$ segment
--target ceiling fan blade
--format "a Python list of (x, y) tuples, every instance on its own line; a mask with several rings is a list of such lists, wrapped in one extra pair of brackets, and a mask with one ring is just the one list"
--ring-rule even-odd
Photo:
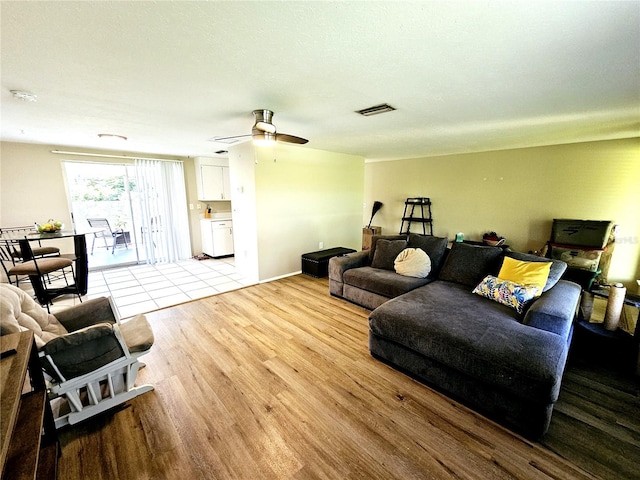
[(247, 138), (245, 137), (250, 137), (253, 135), (249, 134), (244, 134), (246, 135), (241, 135), (222, 137), (213, 137), (208, 140), (214, 142), (227, 143), (235, 143), (236, 139)]
[(276, 133), (276, 141), (280, 141), (289, 143), (300, 144), (304, 144), (308, 143), (308, 139), (307, 139), (300, 137), (282, 133)]

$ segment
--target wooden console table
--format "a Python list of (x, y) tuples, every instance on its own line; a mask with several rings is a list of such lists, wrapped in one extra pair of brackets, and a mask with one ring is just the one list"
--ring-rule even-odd
[(1, 479), (55, 479), (59, 452), (59, 446), (53, 417), (47, 397), (46, 387), (32, 332), (28, 331), (0, 337), (0, 351), (2, 355), (0, 362), (0, 469)]

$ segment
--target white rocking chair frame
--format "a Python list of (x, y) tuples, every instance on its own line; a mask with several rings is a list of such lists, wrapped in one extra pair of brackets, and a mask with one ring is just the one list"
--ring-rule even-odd
[(70, 412), (62, 414), (54, 412), (55, 425), (57, 429), (67, 425), (72, 425), (117, 406), (142, 394), (152, 391), (154, 387), (149, 384), (134, 386), (139, 369), (145, 365), (139, 361), (139, 357), (146, 354), (148, 350), (131, 354), (128, 348), (119, 327), (120, 321), (119, 316), (111, 298), (109, 298), (117, 322), (113, 326), (114, 334), (124, 352), (123, 356), (89, 373), (67, 380), (60, 372), (51, 356), (40, 351), (39, 356), (48, 362), (61, 380), (55, 379), (44, 372), (47, 381), (50, 401), (62, 397), (67, 401)]

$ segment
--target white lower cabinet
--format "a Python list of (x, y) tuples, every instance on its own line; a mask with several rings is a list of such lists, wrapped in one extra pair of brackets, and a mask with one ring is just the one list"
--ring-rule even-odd
[(231, 220), (223, 220), (201, 219), (202, 246), (203, 252), (212, 257), (234, 255), (233, 228)]

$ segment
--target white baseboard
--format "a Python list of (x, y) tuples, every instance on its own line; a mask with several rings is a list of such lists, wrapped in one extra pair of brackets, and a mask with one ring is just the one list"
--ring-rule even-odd
[(293, 272), (286, 274), (274, 277), (268, 279), (260, 280), (259, 283), (266, 283), (288, 277), (297, 275), (302, 273), (301, 269), (300, 271)]

